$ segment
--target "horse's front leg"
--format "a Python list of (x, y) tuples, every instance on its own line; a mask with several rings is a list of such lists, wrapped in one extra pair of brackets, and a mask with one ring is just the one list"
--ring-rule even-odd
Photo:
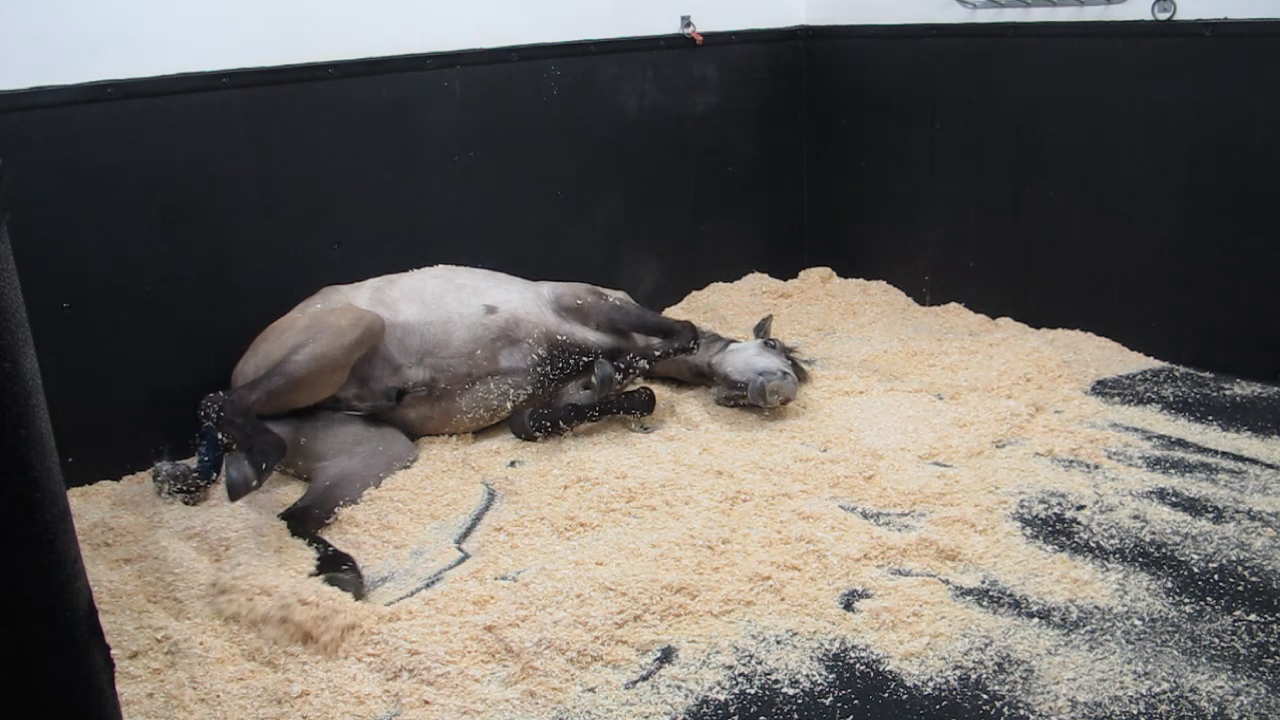
[(627, 381), (609, 360), (597, 358), (592, 366), (578, 377), (563, 384), (550, 401), (514, 412), (507, 423), (514, 435), (526, 440), (534, 440), (565, 433), (578, 426), (613, 416), (624, 415), (644, 417), (653, 413), (657, 401), (653, 393), (647, 386), (625, 392), (621, 391)]
[(609, 394), (594, 402), (545, 405), (519, 411), (513, 414), (507, 424), (514, 435), (524, 440), (535, 441), (546, 437), (561, 435), (579, 426), (614, 416), (647, 417), (654, 412), (656, 405), (656, 396), (650, 388), (642, 386), (633, 390)]

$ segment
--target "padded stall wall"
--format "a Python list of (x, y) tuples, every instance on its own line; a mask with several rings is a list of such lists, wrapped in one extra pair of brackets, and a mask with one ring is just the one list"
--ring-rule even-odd
[(474, 264), (536, 278), (586, 281), (626, 289), (642, 302), (660, 309), (694, 288), (754, 271), (793, 275), (803, 264), (803, 50), (796, 31), (770, 31), (710, 40), (700, 48), (685, 38), (575, 45), (157, 79), (0, 96), (0, 155), (13, 172), (14, 209), (10, 227), (66, 479), (77, 485), (147, 468), (154, 460), (189, 456), (199, 397), (226, 385), (233, 364), (260, 330), (321, 286), (436, 263)]
[(1037, 327), (1060, 327), (1092, 331), (1159, 359), (1269, 382), (1280, 381), (1280, 208), (1275, 199), (1280, 187), (1280, 23), (1191, 24), (1095, 23), (1091, 24), (955, 25), (815, 29), (807, 40), (808, 100), (807, 225), (810, 263), (831, 264), (846, 275), (885, 279), (927, 305), (954, 301), (991, 316), (1008, 316)]

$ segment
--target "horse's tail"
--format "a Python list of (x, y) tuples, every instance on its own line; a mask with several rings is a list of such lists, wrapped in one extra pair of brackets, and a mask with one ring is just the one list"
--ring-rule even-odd
[(188, 505), (197, 505), (206, 498), (208, 489), (216, 482), (222, 471), (227, 442), (217, 428), (221, 413), (223, 393), (214, 393), (203, 399), (198, 412), (201, 423), (196, 439), (196, 460), (194, 468), (183, 463), (167, 462), (157, 463), (152, 470), (152, 478), (158, 493), (163, 496), (179, 500)]
[(229, 447), (229, 440), (217, 429), (221, 424), (226, 397), (226, 392), (210, 393), (202, 399), (198, 411), (201, 426), (197, 436), (197, 460), (195, 473), (198, 478), (210, 485), (216, 481), (222, 470), (225, 450)]
[(223, 467), (224, 453), (223, 443), (216, 428), (208, 424), (203, 424), (197, 436), (197, 455), (194, 473), (197, 478), (208, 486), (213, 484), (218, 478)]

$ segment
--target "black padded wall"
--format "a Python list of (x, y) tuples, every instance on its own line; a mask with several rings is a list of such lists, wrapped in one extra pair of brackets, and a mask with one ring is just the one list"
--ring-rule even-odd
[(143, 80), (0, 95), (0, 154), (14, 171), (13, 239), (65, 477), (73, 485), (115, 476), (189, 453), (197, 399), (224, 384), (236, 358), (264, 325), (321, 285), (438, 262), (477, 264), (535, 277), (585, 280), (620, 287), (658, 309), (707, 283), (757, 270), (788, 278), (805, 265), (828, 264), (844, 275), (888, 280), (924, 303), (962, 302), (975, 310), (1032, 324), (1091, 330), (1164, 360), (1267, 381), (1280, 380), (1280, 303), (1272, 276), (1280, 262), (1275, 170), (1280, 162), (1280, 23), (1122, 23), (846, 28), (709, 35), (701, 48), (682, 37), (590, 43)]
[(584, 280), (624, 289), (659, 310), (697, 287), (757, 270), (786, 275), (800, 269), (803, 222), (802, 51), (795, 32), (780, 31), (694, 44), (687, 40), (541, 49), (518, 61), (486, 52), (446, 62), (359, 63), (312, 69), (147, 81), (61, 91), (7, 98), (13, 111), (0, 114), (0, 154), (14, 171), (15, 208), (11, 227), (67, 481), (78, 485), (145, 468), (156, 459), (188, 456), (199, 397), (226, 384), (234, 362), (261, 328), (321, 286), (441, 262), (480, 265), (536, 278)]
[(1034, 326), (1088, 329), (1163, 360), (1269, 382), (1280, 380), (1280, 180), (1280, 23), (1173, 24), (1149, 23), (816, 29), (808, 40), (809, 101), (808, 226), (810, 260), (833, 265), (848, 275), (885, 279), (924, 304), (957, 301), (991, 316), (1006, 315)]
[(4, 500), (0, 505), (0, 540), (6, 552), (5, 566), (11, 580), (5, 590), (7, 619), (0, 634), (0, 653), (6, 685), (6, 701), (17, 707), (27, 706), (29, 715), (90, 720), (117, 720), (121, 717), (114, 681), (114, 663), (101, 626), (79, 550), (73, 520), (59, 469), (58, 454), (45, 404), (40, 370), (18, 281), (6, 223), (7, 204), (4, 167), (0, 165), (0, 480), (4, 486)]

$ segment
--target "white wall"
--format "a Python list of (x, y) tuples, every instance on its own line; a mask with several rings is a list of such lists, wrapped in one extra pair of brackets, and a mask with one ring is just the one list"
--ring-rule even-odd
[[(818, 25), (902, 23), (1044, 21), (1150, 19), (1150, 0), (1131, 0), (1115, 7), (971, 11), (947, 0), (0, 0), (0, 90), (162, 75), (525, 44), (675, 34), (681, 14), (691, 14), (701, 32)], [(1280, 17), (1280, 0), (1178, 0), (1180, 19)]]
[(194, 72), (550, 42), (677, 34), (681, 15), (691, 14), (700, 32), (799, 26), (803, 20), (803, 0), (0, 0), (0, 90)]
[[(1132, 0), (1112, 6), (978, 10), (965, 9), (953, 0), (805, 0), (805, 23), (809, 25), (947, 23), (984, 22), (1097, 21), (1102, 20), (1145, 20), (1154, 22), (1151, 15), (1152, 0)], [(1251, 19), (1280, 17), (1280, 0), (1177, 0), (1176, 20), (1210, 19)]]

